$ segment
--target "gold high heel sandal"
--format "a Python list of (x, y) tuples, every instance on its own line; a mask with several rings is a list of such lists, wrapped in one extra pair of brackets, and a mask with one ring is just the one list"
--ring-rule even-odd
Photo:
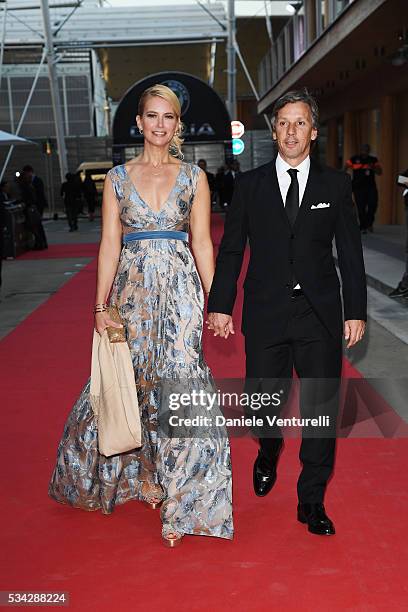
[[(158, 498), (157, 501), (152, 502), (154, 501), (143, 500), (143, 503), (149, 508), (155, 510), (155, 509), (159, 509), (163, 502), (163, 500), (158, 500)], [(155, 499), (156, 499), (156, 498), (152, 498)]]
[[(146, 494), (143, 493), (143, 485), (142, 488), (142, 500), (145, 505), (150, 508), (154, 510), (160, 508), (163, 502), (163, 498), (161, 497), (160, 493), (156, 493), (157, 489), (152, 488), (146, 492)], [(162, 492), (161, 490), (160, 488), (160, 492)]]
[(174, 531), (174, 532), (171, 531), (164, 535), (162, 533), (162, 537), (163, 543), (166, 547), (173, 548), (180, 545), (182, 543), (183, 535), (184, 534), (178, 534), (180, 533)]

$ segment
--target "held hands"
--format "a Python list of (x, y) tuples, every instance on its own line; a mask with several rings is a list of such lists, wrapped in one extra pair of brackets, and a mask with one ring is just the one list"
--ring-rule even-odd
[[(214, 336), (219, 336), (227, 339), (229, 335), (235, 333), (232, 318), (232, 316), (221, 313), (210, 313), (206, 322), (208, 329), (214, 331)], [(347, 320), (344, 324), (344, 338), (348, 341), (347, 348), (351, 348), (353, 346), (363, 338), (365, 331), (366, 324), (365, 321), (359, 320)]]
[(365, 331), (366, 324), (365, 321), (359, 320), (346, 320), (344, 324), (344, 337), (348, 342), (345, 348), (349, 348), (353, 346), (363, 338)]
[(95, 329), (101, 336), (107, 327), (111, 327), (122, 328), (123, 325), (115, 322), (110, 319), (106, 312), (96, 312), (95, 315)]
[(209, 313), (208, 318), (206, 322), (208, 330), (214, 330), (214, 336), (219, 336), (227, 339), (230, 334), (235, 334), (232, 318), (231, 316), (226, 314), (220, 313)]

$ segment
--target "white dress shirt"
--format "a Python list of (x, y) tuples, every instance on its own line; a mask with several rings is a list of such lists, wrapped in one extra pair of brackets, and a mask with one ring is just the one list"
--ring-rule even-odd
[[(309, 174), (310, 164), (310, 157), (308, 156), (296, 167), (291, 166), (283, 160), (283, 159), (278, 152), (276, 160), (276, 171), (280, 190), (284, 204), (286, 204), (286, 198), (289, 187), (291, 183), (291, 178), (287, 170), (293, 168), (298, 170), (297, 176), (299, 187), (299, 206), (301, 204)], [(301, 288), (300, 284), (296, 284), (295, 289)]]
[(297, 175), (299, 186), (299, 205), (301, 204), (309, 174), (310, 164), (310, 157), (308, 156), (297, 166), (291, 166), (278, 154), (276, 160), (276, 169), (279, 186), (281, 193), (283, 202), (286, 203), (286, 198), (289, 187), (291, 183), (291, 178), (287, 171), (289, 169), (293, 168), (299, 170)]

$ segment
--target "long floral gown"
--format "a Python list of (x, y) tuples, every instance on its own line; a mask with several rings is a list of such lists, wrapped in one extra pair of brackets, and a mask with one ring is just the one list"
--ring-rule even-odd
[[(204, 388), (214, 388), (210, 372), (202, 353), (202, 335), (204, 296), (199, 276), (188, 243), (173, 239), (145, 239), (124, 243), (111, 292), (110, 304), (116, 304), (124, 320), (135, 373), (142, 427), (142, 448), (107, 458), (99, 454), (97, 444), (97, 429), (89, 398), (90, 379), (86, 384), (68, 417), (57, 452), (57, 462), (49, 486), (49, 494), (54, 500), (87, 510), (101, 509), (103, 513), (111, 513), (116, 505), (132, 500), (142, 500), (153, 494), (163, 499), (161, 510), (163, 533), (172, 532), (233, 538), (231, 464), (228, 438), (222, 428), (209, 428), (206, 434), (183, 438), (158, 435), (158, 416), (169, 407), (163, 406), (162, 381), (194, 381)], [(116, 166), (109, 173), (115, 193), (124, 235), (131, 232), (158, 230), (172, 230), (188, 232), (190, 211), (193, 203), (200, 167), (182, 161), (174, 187), (159, 212), (154, 211), (141, 197), (123, 165)]]

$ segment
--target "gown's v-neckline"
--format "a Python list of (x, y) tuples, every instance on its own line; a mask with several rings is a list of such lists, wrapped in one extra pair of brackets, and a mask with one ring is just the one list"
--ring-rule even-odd
[(176, 177), (175, 182), (170, 192), (165, 200), (157, 211), (142, 197), (132, 180), (128, 171), (126, 164), (123, 164), (124, 170), (125, 168), (126, 175), (134, 191), (142, 203), (155, 215), (160, 215), (169, 201), (178, 184), (182, 169), (183, 165), (183, 161), (178, 165), (180, 166)]

